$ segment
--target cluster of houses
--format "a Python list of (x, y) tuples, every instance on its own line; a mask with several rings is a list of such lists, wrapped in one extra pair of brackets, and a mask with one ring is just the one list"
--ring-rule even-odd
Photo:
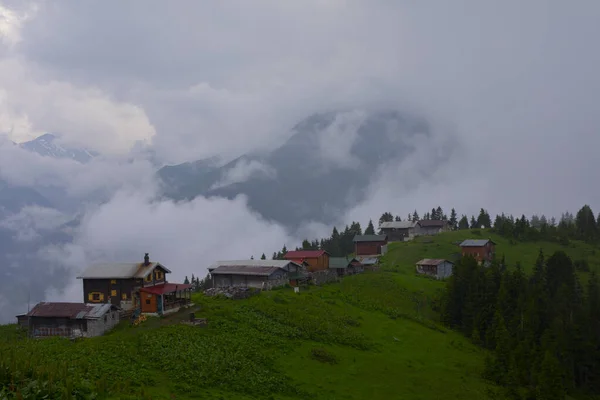
[[(192, 286), (188, 284), (167, 282), (167, 274), (172, 272), (159, 262), (152, 262), (147, 252), (142, 262), (117, 263), (94, 265), (87, 268), (78, 278), (82, 280), (83, 303), (40, 302), (27, 313), (17, 316), (18, 324), (27, 329), (30, 337), (62, 336), (71, 338), (99, 336), (111, 329), (124, 317), (136, 318), (142, 315), (166, 315), (192, 305)], [(267, 290), (287, 284), (297, 286), (311, 282), (317, 283), (336, 280), (343, 276), (355, 274), (377, 266), (380, 256), (386, 253), (389, 242), (406, 240), (415, 236), (437, 234), (447, 229), (443, 221), (423, 221), (413, 222), (383, 222), (380, 235), (358, 235), (354, 237), (355, 253), (350, 257), (332, 257), (326, 250), (300, 250), (287, 252), (281, 260), (234, 260), (218, 261), (208, 268), (213, 289), (240, 286)], [(481, 263), (491, 262), (494, 252), (495, 243), (490, 240), (466, 240), (460, 244), (463, 255), (471, 254)], [(417, 272), (442, 279), (452, 275), (453, 262), (443, 259), (424, 259), (417, 262)]]

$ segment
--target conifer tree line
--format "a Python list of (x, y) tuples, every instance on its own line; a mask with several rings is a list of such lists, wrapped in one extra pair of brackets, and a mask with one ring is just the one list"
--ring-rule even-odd
[[(517, 218), (512, 215), (498, 214), (493, 221), (488, 211), (482, 207), (477, 215), (468, 216), (463, 214), (459, 217), (456, 211), (453, 207), (448, 216), (440, 206), (422, 214), (422, 219), (416, 210), (408, 214), (405, 220), (415, 222), (421, 220), (439, 220), (448, 221), (452, 230), (462, 230), (483, 228), (488, 229), (504, 237), (521, 241), (533, 241), (542, 240), (568, 244), (570, 239), (582, 240), (589, 242), (600, 242), (600, 213), (597, 218), (589, 205), (584, 205), (575, 216), (569, 212), (563, 213), (559, 221), (555, 218), (534, 214), (530, 219), (523, 215)], [(334, 227), (329, 237), (310, 241), (306, 238), (296, 250), (325, 250), (335, 257), (341, 257), (350, 254), (354, 251), (353, 239), (355, 235), (372, 235), (381, 233), (374, 225), (373, 220), (369, 220), (367, 227), (363, 232), (359, 222), (353, 222), (342, 230)], [(403, 221), (399, 214), (395, 215), (390, 212), (384, 212), (379, 218), (377, 227), (384, 222)], [(272, 254), (272, 259), (282, 259), (288, 250), (285, 244), (281, 250)]]
[(600, 395), (600, 289), (597, 275), (593, 272), (588, 275), (589, 279), (583, 284), (579, 281), (575, 264), (563, 251), (558, 251), (546, 258), (541, 249), (531, 275), (527, 276), (520, 265), (507, 269), (502, 262), (495, 262), (488, 268), (482, 267), (471, 257), (465, 257), (456, 264), (453, 275), (449, 278), (442, 305), (441, 316), (444, 323), (468, 336), (473, 342), (490, 350), (492, 355), (486, 359), (484, 376), (503, 387), (506, 392), (504, 398), (515, 399), (564, 399), (566, 393), (582, 392), (594, 395)]

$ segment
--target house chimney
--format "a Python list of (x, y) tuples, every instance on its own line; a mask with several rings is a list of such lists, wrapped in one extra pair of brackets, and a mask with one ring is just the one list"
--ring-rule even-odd
[(149, 253), (145, 253), (144, 260), (144, 265), (147, 266), (150, 264), (149, 255)]

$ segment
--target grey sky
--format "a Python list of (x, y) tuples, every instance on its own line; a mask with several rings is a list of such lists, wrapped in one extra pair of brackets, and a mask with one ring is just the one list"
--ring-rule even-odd
[[(144, 0), (91, 2), (0, 0), (0, 130), (15, 140), (26, 140), (46, 131), (61, 132), (65, 140), (116, 155), (126, 152), (137, 140), (151, 140), (162, 157), (176, 163), (216, 155), (233, 156), (278, 145), (288, 137), (291, 127), (312, 113), (341, 108), (353, 110), (382, 107), (417, 111), (438, 127), (434, 139), (419, 144), (417, 153), (406, 163), (383, 167), (380, 181), (373, 183), (371, 198), (348, 213), (345, 219), (365, 222), (386, 210), (403, 215), (416, 208), (420, 213), (438, 205), (471, 214), (483, 206), (494, 212), (559, 214), (587, 203), (600, 212), (600, 191), (597, 187), (597, 153), (600, 142), (600, 55), (597, 40), (600, 36), (600, 2), (595, 0), (417, 1), (308, 0), (299, 2), (265, 1)], [(191, 205), (160, 203), (152, 209), (148, 165), (118, 166), (101, 161), (74, 172), (69, 164), (18, 156), (4, 148), (0, 162), (0, 177), (28, 183), (49, 175), (75, 191), (90, 191), (97, 184), (117, 194), (110, 202), (88, 214), (77, 239), (67, 251), (79, 264), (111, 251), (114, 258), (137, 255), (163, 242), (133, 232), (113, 231), (108, 220), (130, 225), (145, 219), (148, 226), (165, 226), (176, 245), (162, 250), (163, 262), (183, 263), (187, 274), (196, 258), (228, 258), (204, 247), (185, 253), (185, 249), (205, 234), (205, 226), (219, 226), (224, 236), (243, 222), (266, 234), (235, 250), (232, 258), (274, 249), (291, 240), (277, 226), (265, 225), (240, 202), (205, 202), (204, 198)], [(419, 166), (443, 155), (449, 160), (435, 175), (424, 177)], [(335, 158), (343, 160), (344, 146), (336, 146)], [(315, 220), (307, 226), (315, 233), (323, 230)], [(132, 247), (110, 249), (116, 243)], [(220, 213), (237, 217), (219, 219)], [(127, 197), (124, 187), (136, 194)]]

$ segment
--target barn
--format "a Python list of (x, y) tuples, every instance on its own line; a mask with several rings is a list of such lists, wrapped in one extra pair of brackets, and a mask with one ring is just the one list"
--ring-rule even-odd
[(71, 338), (82, 337), (93, 337), (102, 335), (119, 323), (119, 307), (109, 304), (93, 304), (58, 302), (41, 302), (26, 314), (18, 316), (19, 325), (27, 328), (30, 337), (38, 338), (56, 336)]

